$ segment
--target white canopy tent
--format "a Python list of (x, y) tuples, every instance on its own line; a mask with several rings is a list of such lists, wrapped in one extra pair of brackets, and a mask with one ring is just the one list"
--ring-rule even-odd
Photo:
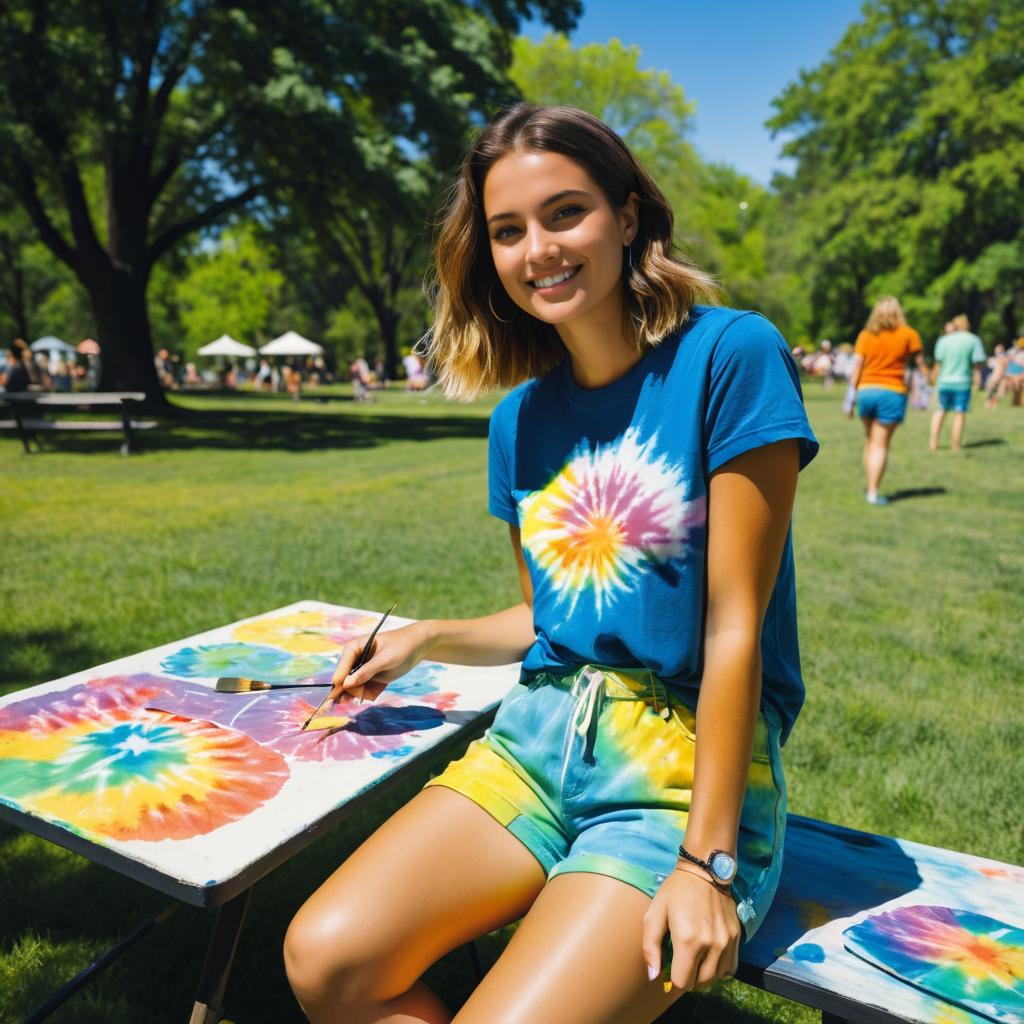
[(33, 342), (30, 347), (31, 351), (36, 352), (59, 352), (64, 355), (75, 355), (75, 347), (54, 336), (44, 336)]
[(224, 334), (214, 341), (198, 349), (198, 355), (204, 356), (247, 357), (256, 355), (256, 349), (239, 342), (228, 335)]
[(260, 354), (271, 356), (294, 356), (321, 355), (324, 350), (320, 345), (304, 337), (293, 331), (289, 331), (259, 349)]

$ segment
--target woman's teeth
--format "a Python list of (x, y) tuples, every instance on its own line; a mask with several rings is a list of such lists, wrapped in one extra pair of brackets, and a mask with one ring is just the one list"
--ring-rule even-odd
[(529, 283), (535, 288), (542, 288), (551, 287), (564, 281), (573, 276), (580, 268), (576, 267), (555, 275), (534, 280)]

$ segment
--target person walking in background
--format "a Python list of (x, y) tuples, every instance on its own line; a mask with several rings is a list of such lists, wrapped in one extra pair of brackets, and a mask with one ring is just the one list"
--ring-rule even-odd
[(986, 356), (980, 337), (970, 332), (968, 316), (960, 314), (951, 321), (952, 331), (943, 334), (936, 342), (931, 382), (937, 389), (939, 405), (932, 417), (929, 441), (930, 450), (937, 451), (941, 429), (947, 413), (953, 412), (951, 447), (953, 451), (961, 450), (966, 416), (969, 409), (972, 386), (977, 386), (980, 376), (980, 367), (985, 364)]
[[(918, 369), (927, 372), (919, 333), (908, 325), (898, 298), (887, 296), (877, 301), (864, 328), (856, 339), (850, 387), (856, 392), (856, 411), (864, 424), (865, 438), (863, 461), (866, 478), (865, 499), (871, 505), (887, 505), (889, 500), (878, 492), (886, 468), (892, 436), (896, 428), (905, 418), (908, 392), (907, 375), (908, 364), (912, 359)], [(852, 419), (855, 407), (851, 403), (846, 414)]]

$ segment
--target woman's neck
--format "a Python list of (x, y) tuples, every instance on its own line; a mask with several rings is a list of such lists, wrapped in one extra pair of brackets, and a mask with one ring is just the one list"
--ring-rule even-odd
[(593, 310), (586, 316), (557, 326), (558, 333), (569, 354), (572, 376), (577, 385), (586, 389), (596, 389), (612, 383), (626, 374), (640, 359), (642, 354), (623, 332), (623, 305), (620, 296), (614, 296), (619, 301), (603, 303), (601, 307)]

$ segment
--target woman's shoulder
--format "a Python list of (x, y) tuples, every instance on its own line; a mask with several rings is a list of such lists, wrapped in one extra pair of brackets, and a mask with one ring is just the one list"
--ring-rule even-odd
[(707, 357), (713, 361), (729, 360), (742, 354), (773, 349), (784, 349), (789, 356), (789, 349), (781, 333), (775, 325), (762, 314), (756, 311), (717, 306), (695, 306), (688, 321), (679, 333), (679, 344), (694, 348), (699, 346), (705, 350)]

